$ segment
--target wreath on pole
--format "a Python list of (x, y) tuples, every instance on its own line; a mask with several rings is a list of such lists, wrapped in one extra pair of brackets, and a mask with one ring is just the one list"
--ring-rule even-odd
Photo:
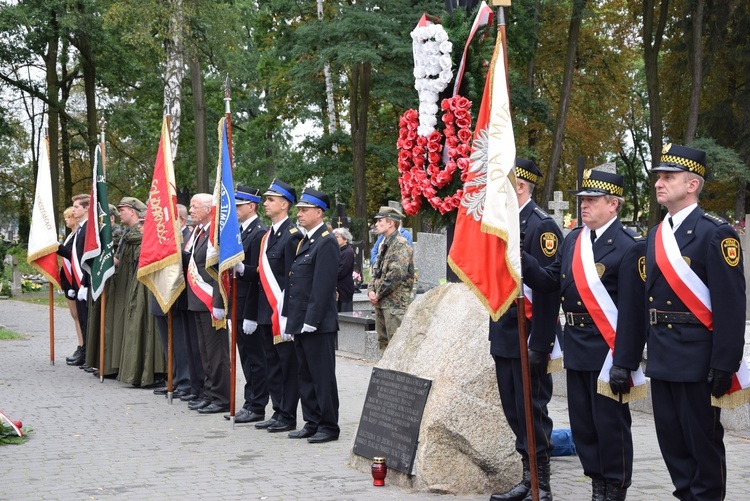
[[(463, 184), (469, 171), (473, 132), (473, 118), (478, 110), (489, 58), (493, 48), (490, 32), (493, 28), (493, 11), (483, 2), (477, 9), (472, 24), (465, 11), (458, 9), (441, 20), (424, 14), (411, 34), (413, 45), (415, 86), (419, 97), (419, 109), (407, 109), (399, 119), (399, 135), (397, 141), (399, 180), (405, 214), (416, 215), (421, 211), (436, 211), (443, 216), (457, 209), (463, 196)], [(464, 46), (461, 58), (452, 58), (453, 48)]]

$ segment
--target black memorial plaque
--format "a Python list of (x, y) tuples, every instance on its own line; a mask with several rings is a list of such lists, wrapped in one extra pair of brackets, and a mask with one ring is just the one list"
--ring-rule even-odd
[(385, 457), (388, 467), (407, 474), (411, 474), (417, 447), (421, 422), (425, 404), (431, 387), (431, 381), (401, 372), (374, 368), (371, 377), (353, 449), (355, 454), (371, 459), (378, 456)]

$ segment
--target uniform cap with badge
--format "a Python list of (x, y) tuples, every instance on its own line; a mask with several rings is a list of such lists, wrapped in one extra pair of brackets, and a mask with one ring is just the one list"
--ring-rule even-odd
[(327, 194), (321, 191), (310, 188), (305, 188), (302, 193), (299, 202), (295, 205), (298, 207), (306, 207), (319, 208), (326, 212), (330, 206), (330, 200)]
[(237, 185), (235, 192), (235, 205), (241, 205), (249, 203), (254, 203), (258, 204), (261, 200), (261, 195), (260, 190), (256, 188), (252, 188), (240, 185)]
[(128, 207), (134, 210), (140, 214), (138, 215), (144, 215), (147, 208), (145, 204), (136, 198), (132, 197), (123, 197), (117, 207), (119, 208), (124, 207)]
[(667, 172), (691, 172), (699, 175), (705, 178), (706, 170), (706, 152), (701, 150), (691, 148), (675, 144), (666, 144), (663, 149), (659, 165), (653, 168), (652, 172), (666, 171)]
[(109, 212), (110, 216), (119, 217), (119, 213), (118, 208), (114, 205), (112, 204), (108, 204)]
[(594, 169), (586, 169), (584, 172), (580, 190), (571, 190), (570, 193), (580, 197), (593, 197), (610, 195), (622, 197), (624, 192), (624, 178), (622, 175)]
[(389, 206), (381, 206), (378, 213), (374, 217), (374, 219), (388, 218), (401, 221), (404, 217), (403, 213), (397, 209)]
[(266, 196), (270, 196), (281, 197), (286, 199), (292, 204), (296, 203), (297, 199), (296, 190), (291, 186), (277, 179), (274, 179), (271, 184), (263, 195)]
[(517, 157), (515, 161), (515, 173), (516, 177), (537, 185), (543, 177), (541, 171), (533, 161)]

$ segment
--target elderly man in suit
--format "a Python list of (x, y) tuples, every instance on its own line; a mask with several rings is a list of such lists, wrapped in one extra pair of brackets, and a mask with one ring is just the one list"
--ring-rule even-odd
[[(261, 200), (260, 189), (238, 185), (235, 191), (235, 201), (241, 229), (241, 236), (245, 259), (236, 265), (237, 279), (237, 322), (242, 321), (242, 333), (237, 338), (237, 346), (245, 379), (244, 395), (245, 401), (242, 408), (235, 416), (235, 423), (247, 423), (261, 421), (265, 418), (265, 408), (269, 399), (267, 384), (267, 366), (262, 336), (257, 331), (259, 283), (258, 267), (261, 241), (267, 230), (266, 226), (257, 215), (257, 209)], [(224, 416), (229, 419), (229, 415)]]
[(335, 368), (335, 340), (338, 329), (338, 315), (336, 301), (336, 289), (338, 266), (340, 255), (339, 245), (324, 223), (323, 217), (330, 204), (328, 196), (324, 193), (307, 187), (303, 192), (298, 203), (298, 222), (308, 232), (297, 248), (289, 273), (285, 292), (284, 311), (287, 317), (286, 333), (293, 335), (299, 368), (299, 384), (305, 427), (293, 433), (293, 438), (307, 438), (309, 443), (321, 443), (337, 440), (339, 436), (338, 415), (339, 402)]
[(204, 390), (205, 396), (203, 400), (195, 400), (188, 404), (189, 408), (203, 414), (226, 412), (229, 408), (230, 380), (228, 335), (226, 327), (217, 328), (213, 326), (213, 320), (222, 320), (225, 315), (224, 307), (218, 286), (206, 269), (206, 257), (209, 233), (212, 229), (211, 209), (213, 197), (209, 194), (202, 193), (192, 196), (190, 207), (190, 215), (196, 225), (187, 251), (183, 253), (183, 261), (187, 260), (188, 309), (192, 314), (196, 326), (200, 354), (205, 374)]

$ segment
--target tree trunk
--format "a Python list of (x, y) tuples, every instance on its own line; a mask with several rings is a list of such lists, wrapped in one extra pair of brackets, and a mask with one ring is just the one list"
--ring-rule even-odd
[(164, 93), (164, 115), (170, 115), (171, 119), (170, 125), (172, 160), (176, 159), (179, 141), (181, 114), (182, 81), (184, 76), (184, 57), (182, 32), (183, 24), (182, 1), (177, 0), (170, 1), (174, 9), (170, 22), (170, 37), (165, 40), (166, 63)]
[(702, 44), (704, 9), (705, 0), (696, 0), (695, 10), (692, 17), (692, 52), (691, 56), (692, 68), (692, 78), (691, 95), (689, 107), (689, 112), (684, 140), (686, 145), (691, 143), (695, 138), (697, 127), (702, 81)]
[[(352, 141), (353, 171), (355, 210), (355, 217), (364, 222), (367, 217), (367, 206), (365, 180), (365, 160), (367, 129), (367, 118), (371, 78), (371, 63), (359, 63), (354, 66), (350, 85), (350, 117)], [(363, 230), (363, 235), (367, 238)]]
[[(63, 179), (63, 210), (67, 207), (70, 202), (73, 195), (72, 188), (72, 173), (71, 169), (69, 121), (66, 114), (61, 113), (59, 118), (60, 128), (60, 144), (62, 161)], [(65, 110), (72, 86), (72, 79), (68, 74), (68, 42), (63, 38), (63, 44), (60, 63), (62, 84), (60, 89), (61, 95), (60, 107)]]
[(555, 125), (552, 149), (541, 199), (541, 206), (546, 207), (548, 202), (552, 199), (557, 171), (561, 157), (566, 119), (569, 106), (576, 60), (577, 47), (581, 23), (587, 0), (573, 0), (573, 9), (569, 27), (566, 60), (562, 86)]
[[(658, 56), (668, 13), (669, 0), (661, 0), (658, 18), (654, 32), (654, 14), (655, 0), (644, 0), (643, 7), (643, 33), (644, 59), (649, 107), (649, 126), (651, 134), (651, 140), (650, 144), (652, 168), (659, 164), (663, 140), (662, 115), (660, 102), (658, 65)], [(650, 189), (648, 226), (652, 227), (659, 223), (660, 217), (660, 207), (656, 199), (655, 190)], [(649, 174), (650, 188), (655, 184), (655, 175)]]
[[(326, 92), (326, 96), (328, 116), (328, 124), (329, 134), (333, 135), (337, 130), (337, 122), (335, 110), (334, 95), (331, 74), (330, 64), (326, 60), (324, 63), (324, 75)], [(319, 22), (323, 20), (323, 0), (317, 0), (317, 14)], [(338, 148), (335, 144), (331, 147), (334, 153), (338, 153)]]
[(209, 190), (208, 173), (207, 150), (206, 109), (203, 80), (200, 62), (196, 56), (191, 60), (190, 67), (190, 72), (193, 91), (194, 119), (195, 142), (196, 148), (196, 193), (212, 193)]
[[(540, 1), (536, 0), (534, 3), (534, 32), (531, 38), (535, 41), (532, 50), (532, 55), (527, 65), (526, 72), (526, 90), (531, 95), (536, 88), (535, 83), (535, 68), (536, 56), (538, 44), (535, 40), (538, 40), (539, 24), (539, 13), (541, 8)], [(528, 127), (527, 134), (529, 149), (533, 151), (535, 148), (537, 140), (538, 131), (536, 127)]]
[(46, 73), (47, 95), (50, 104), (48, 110), (49, 161), (54, 212), (58, 221), (62, 221), (59, 197), (59, 161), (58, 154), (59, 106), (58, 102), (59, 84), (57, 69), (57, 61), (59, 46), (59, 42), (57, 30), (58, 26), (56, 12), (50, 11), (50, 25), (54, 34), (48, 41), (47, 52), (44, 57)]

